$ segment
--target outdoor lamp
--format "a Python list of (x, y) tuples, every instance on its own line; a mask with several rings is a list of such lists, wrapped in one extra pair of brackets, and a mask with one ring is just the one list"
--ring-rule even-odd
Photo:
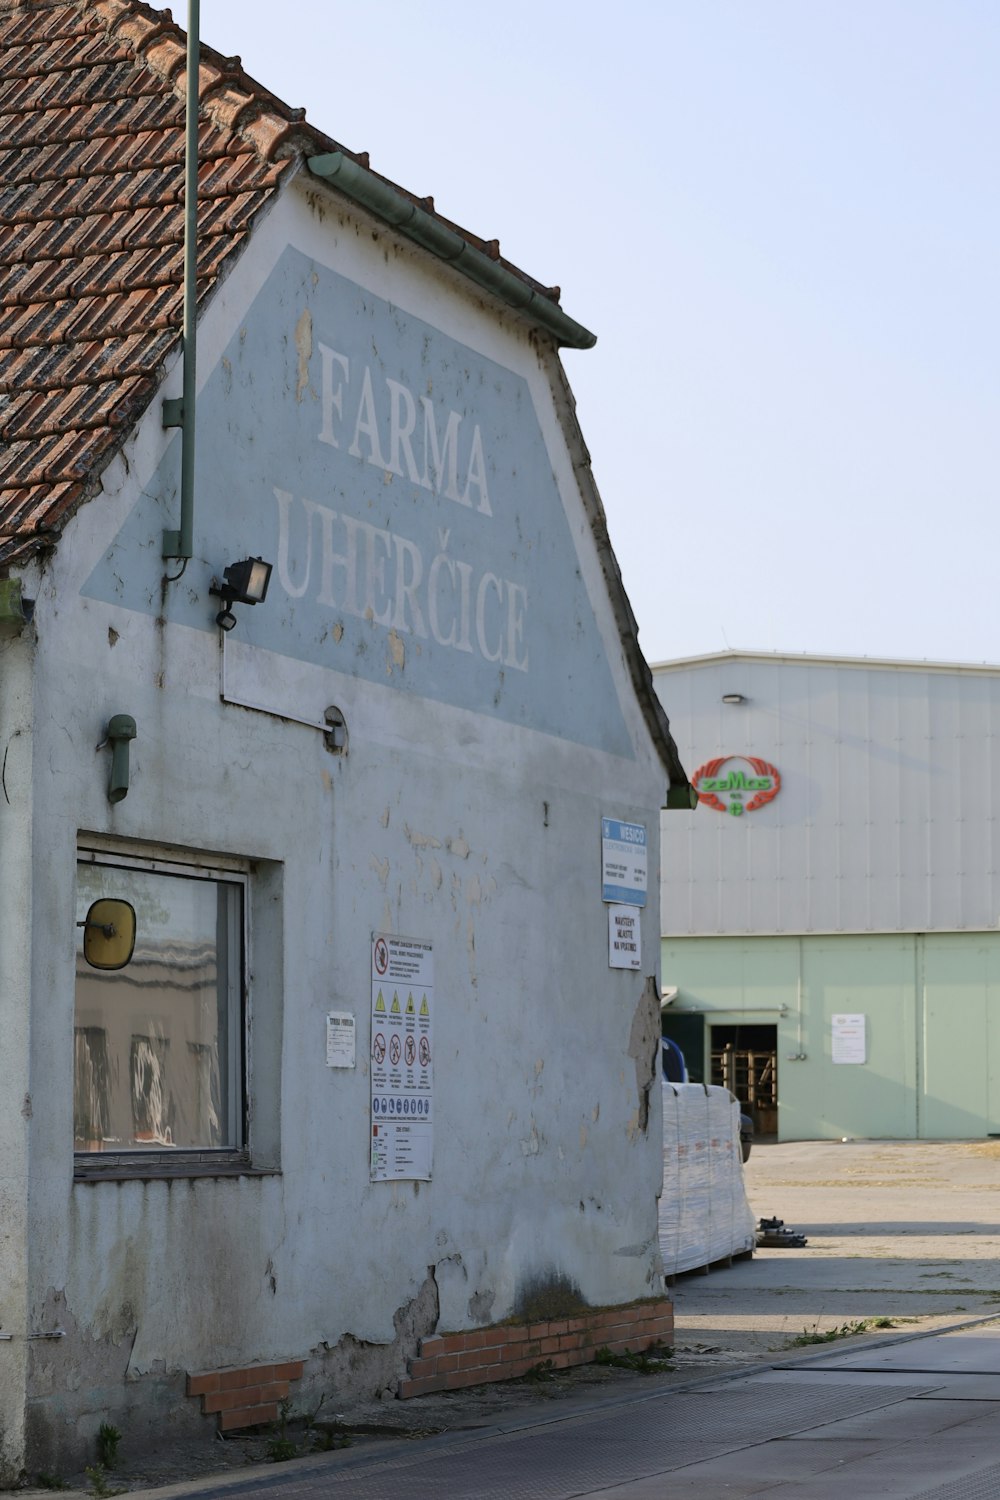
[(228, 566), (224, 572), (223, 582), (213, 579), (209, 592), (221, 596), (222, 608), (216, 616), (216, 623), (225, 631), (231, 630), (237, 623), (231, 607), (235, 603), (254, 605), (265, 601), (273, 565), (257, 557), (252, 557)]
[(739, 693), (726, 693), (722, 695), (722, 701), (724, 704), (735, 705), (743, 704), (747, 701), (744, 694)]

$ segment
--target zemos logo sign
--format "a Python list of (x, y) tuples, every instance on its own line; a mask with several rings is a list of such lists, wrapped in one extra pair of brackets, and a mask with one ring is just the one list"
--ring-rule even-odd
[(754, 811), (774, 799), (780, 789), (781, 781), (780, 774), (772, 764), (756, 757), (724, 756), (706, 762), (691, 776), (691, 782), (702, 803), (719, 811), (737, 816)]

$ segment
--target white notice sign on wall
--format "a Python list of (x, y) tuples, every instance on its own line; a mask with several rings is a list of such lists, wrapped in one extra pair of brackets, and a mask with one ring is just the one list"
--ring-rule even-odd
[(355, 1065), (355, 1019), (350, 1013), (337, 1012), (326, 1014), (326, 1066), (333, 1068), (346, 1068), (353, 1069)]
[(832, 1061), (836, 1064), (864, 1064), (866, 1060), (866, 1019), (865, 1014), (841, 1013), (832, 1015)]
[(609, 966), (614, 969), (638, 970), (641, 965), (641, 909), (635, 906), (620, 904), (608, 905), (609, 925)]
[(432, 944), (375, 932), (372, 937), (371, 992), (371, 1181), (430, 1180), (432, 1173), (433, 1029), (434, 980)]

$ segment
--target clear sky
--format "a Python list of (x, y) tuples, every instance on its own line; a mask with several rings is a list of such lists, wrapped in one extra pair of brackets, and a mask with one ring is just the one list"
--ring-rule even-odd
[(644, 651), (652, 661), (733, 647), (1000, 663), (1000, 3), (984, 0), (509, 0), (500, 8), (447, 0), (201, 0), (201, 34), (325, 131), (471, 231), (500, 239), (503, 254), (541, 281), (563, 286), (563, 308), (599, 335), (595, 349), (563, 353)]

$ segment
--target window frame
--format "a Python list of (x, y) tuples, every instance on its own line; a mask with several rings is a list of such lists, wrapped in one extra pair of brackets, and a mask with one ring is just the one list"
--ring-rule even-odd
[[(115, 1179), (148, 1179), (201, 1176), (237, 1176), (252, 1173), (252, 1070), (250, 985), (251, 951), (252, 866), (249, 860), (194, 851), (144, 852), (81, 836), (77, 845), (74, 872), (74, 921), (77, 907), (79, 886), (76, 872), (80, 866), (101, 866), (206, 882), (236, 884), (241, 887), (242, 920), (240, 924), (239, 980), (235, 988), (239, 1013), (235, 1029), (239, 1040), (238, 1088), (240, 1096), (233, 1109), (240, 1142), (236, 1145), (221, 1147), (119, 1148), (113, 1151), (83, 1152), (73, 1149), (73, 1180), (82, 1182)], [(76, 1030), (76, 954), (74, 950), (73, 1022)]]

